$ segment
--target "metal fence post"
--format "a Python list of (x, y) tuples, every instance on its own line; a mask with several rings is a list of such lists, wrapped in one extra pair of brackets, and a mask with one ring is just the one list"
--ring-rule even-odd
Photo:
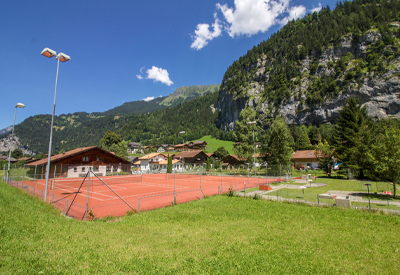
[(54, 193), (54, 189), (56, 174), (56, 167), (57, 167), (55, 164), (54, 174), (52, 184), (52, 198), (51, 203), (53, 203)]
[(36, 172), (37, 166), (35, 166), (34, 179), (33, 192), (34, 195), (35, 193), (35, 186), (36, 176)]
[(138, 213), (140, 213), (140, 199), (141, 199), (139, 196), (138, 203)]
[(176, 190), (175, 175), (175, 170), (174, 173), (174, 200), (173, 201), (175, 206), (176, 202)]
[(368, 197), (369, 203), (369, 210), (371, 210), (371, 206), (370, 197)]
[(66, 215), (68, 207), (68, 199), (66, 199), (66, 206), (64, 215)]
[(22, 184), (24, 180), (24, 175), (25, 165), (24, 163), (23, 169), (22, 180)]
[(89, 195), (90, 179), (91, 167), (89, 167), (88, 178), (88, 182), (87, 193), (86, 208), (85, 219), (87, 222), (88, 210), (88, 205)]

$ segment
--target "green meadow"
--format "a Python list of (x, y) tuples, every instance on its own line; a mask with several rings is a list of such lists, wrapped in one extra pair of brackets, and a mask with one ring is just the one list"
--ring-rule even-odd
[(222, 196), (207, 197), (201, 200), (119, 218), (109, 218), (89, 222), (73, 220), (62, 216), (59, 211), (22, 191), (0, 182), (0, 274), (225, 274), (397, 274), (399, 269), (400, 217), (379, 212), (323, 207)]

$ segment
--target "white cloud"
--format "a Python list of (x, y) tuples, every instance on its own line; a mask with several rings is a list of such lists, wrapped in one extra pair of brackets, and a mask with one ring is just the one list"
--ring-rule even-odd
[(144, 78), (140, 75), (136, 75), (136, 76), (138, 79), (142, 79)]
[(174, 83), (170, 80), (168, 71), (164, 69), (155, 67), (156, 66), (152, 66), (152, 68), (147, 70), (146, 73), (148, 74), (147, 78), (149, 79), (153, 79), (155, 81), (159, 81), (169, 86), (173, 84)]
[(206, 46), (210, 41), (219, 36), (225, 31), (233, 38), (237, 36), (245, 35), (249, 36), (268, 31), (273, 25), (280, 24), (285, 24), (291, 20), (303, 17), (308, 12), (320, 11), (322, 7), (320, 2), (318, 7), (308, 10), (303, 5), (291, 6), (291, 0), (234, 0), (234, 6), (230, 7), (226, 4), (216, 3), (217, 12), (222, 12), (223, 20), (218, 18), (216, 12), (214, 15), (215, 21), (211, 27), (206, 23), (201, 23), (196, 26), (195, 35), (192, 35), (192, 41), (191, 48), (199, 50)]
[(310, 10), (311, 13), (316, 12), (314, 11), (319, 12), (322, 8), (321, 3), (317, 3), (319, 4), (319, 6)]
[(227, 4), (222, 5), (219, 3), (216, 4), (217, 8), (221, 11), (224, 16), (227, 23), (228, 23), (227, 30), (228, 34), (232, 37), (243, 35), (251, 36), (259, 32), (264, 32), (279, 21), (277, 18), (287, 11), (290, 0), (234, 0), (234, 8), (230, 8)]
[[(208, 44), (208, 42), (217, 37), (221, 35), (221, 26), (219, 23), (219, 19), (215, 18), (215, 22), (212, 24), (213, 30), (214, 31), (210, 31), (209, 28), (210, 28), (209, 24), (198, 24), (197, 26), (197, 30), (195, 30), (195, 35), (191, 38), (195, 41), (191, 44), (191, 48), (193, 48), (199, 50)], [(213, 16), (216, 17), (216, 14)]]
[(306, 14), (306, 9), (305, 7), (300, 5), (300, 6), (291, 7), (288, 11), (289, 15), (282, 19), (280, 22), (283, 25), (287, 23), (287, 22), (292, 20), (295, 19), (302, 17)]
[(156, 98), (154, 96), (152, 97), (147, 97), (143, 99), (142, 100), (147, 102), (152, 100)]

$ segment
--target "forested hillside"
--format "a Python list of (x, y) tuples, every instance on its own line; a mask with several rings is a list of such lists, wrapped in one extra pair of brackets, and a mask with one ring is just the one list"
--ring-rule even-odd
[(216, 106), (221, 111), (218, 120), (218, 126), (231, 131), (234, 127), (234, 122), (241, 110), (248, 106), (256, 109), (261, 119), (268, 125), (268, 121), (279, 114), (283, 115), (288, 123), (305, 124), (334, 123), (340, 108), (351, 94), (360, 99), (362, 103), (367, 105), (370, 115), (376, 118), (400, 115), (400, 100), (391, 94), (400, 94), (399, 84), (400, 28), (400, 2), (380, 0), (356, 0), (352, 1), (338, 2), (334, 11), (328, 6), (303, 18), (291, 21), (268, 39), (255, 46), (231, 65), (226, 72), (220, 89), (221, 99)]
[[(124, 140), (136, 141), (144, 144), (181, 143), (182, 139), (191, 140), (220, 131), (215, 127), (214, 123), (218, 115), (217, 111), (213, 109), (213, 105), (217, 101), (218, 93), (211, 93), (202, 97), (191, 100), (179, 105), (154, 112), (140, 114), (136, 114), (100, 116), (95, 116), (85, 113), (79, 113), (57, 116), (54, 123), (53, 142), (53, 150), (58, 151), (63, 149), (67, 150), (79, 147), (97, 145), (107, 130), (111, 130), (121, 135)], [(51, 119), (51, 115), (38, 115), (27, 119), (23, 122), (15, 127), (15, 132), (21, 143), (31, 148), (36, 152), (45, 152), (48, 150), (49, 134)], [(186, 135), (178, 135), (178, 131), (185, 131)]]

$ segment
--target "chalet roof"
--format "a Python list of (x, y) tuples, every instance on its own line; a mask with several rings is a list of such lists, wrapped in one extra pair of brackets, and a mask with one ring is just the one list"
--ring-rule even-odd
[(208, 144), (207, 143), (206, 141), (196, 141), (191, 143), (194, 145), (200, 145), (204, 143)]
[(214, 155), (216, 154), (213, 153), (206, 153), (206, 154), (209, 158), (213, 156)]
[[(0, 160), (7, 160), (8, 162), (8, 156), (0, 155)], [(17, 160), (15, 158), (11, 157), (10, 160), (10, 162), (17, 162)]]
[[(164, 161), (160, 161), (159, 164), (162, 165), (168, 165), (168, 160), (162, 160)], [(176, 164), (177, 163), (182, 161), (174, 159), (172, 161), (172, 165)]]
[(183, 152), (183, 154), (182, 153), (182, 152), (176, 155), (175, 157), (179, 157), (179, 158), (183, 155), (183, 157), (186, 158), (193, 158), (200, 154), (203, 154), (207, 156), (203, 151), (199, 150), (194, 150), (192, 151), (187, 151)]
[(292, 158), (293, 159), (317, 159), (317, 158), (314, 153), (314, 150), (299, 150), (295, 152), (294, 151)]
[(141, 163), (141, 161), (139, 160), (135, 162), (134, 161), (133, 165), (140, 165)]
[[(61, 154), (56, 154), (58, 155), (51, 156), (50, 160), (51, 164), (53, 162), (60, 161), (67, 158), (71, 157), (75, 155), (90, 151), (96, 149), (97, 149), (104, 152), (105, 154), (109, 154), (116, 158), (120, 160), (120, 162), (126, 163), (130, 163), (125, 159), (120, 157), (106, 150), (96, 146), (92, 146), (90, 147), (86, 147), (74, 149)], [(35, 166), (47, 164), (48, 159), (47, 158), (39, 160), (30, 163), (26, 165), (29, 166)]]
[(139, 158), (139, 160), (148, 160), (159, 155), (161, 155), (165, 157), (166, 157), (164, 154), (160, 153), (150, 153), (148, 154), (147, 154)]
[(137, 147), (141, 145), (140, 143), (135, 142), (132, 142), (128, 143), (128, 146), (131, 147)]
[(224, 159), (228, 157), (231, 157), (237, 160), (238, 161), (244, 161), (247, 159), (245, 158), (239, 158), (238, 155), (235, 155), (231, 154), (227, 156), (224, 158)]

